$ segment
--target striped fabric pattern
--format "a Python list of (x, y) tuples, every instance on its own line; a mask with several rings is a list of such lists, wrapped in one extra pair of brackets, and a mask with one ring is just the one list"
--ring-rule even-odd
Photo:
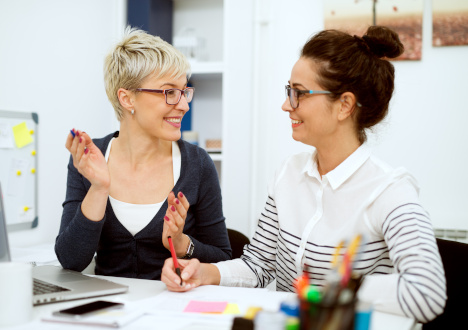
[[(399, 273), (397, 299), (406, 316), (426, 322), (432, 319), (443, 310), (445, 303), (445, 277), (428, 215), (419, 204), (410, 203), (396, 208), (388, 214), (381, 229), (385, 239), (364, 242), (353, 265), (353, 271), (366, 276)], [(297, 251), (301, 242), (301, 233), (289, 232), (279, 227), (278, 214), (273, 198), (269, 197), (264, 209), (260, 216), (255, 234), (248, 246), (244, 250), (243, 260), (257, 277), (257, 287), (264, 287), (276, 278), (277, 290), (294, 292), (293, 282), (299, 275), (294, 264)], [(311, 283), (323, 288), (327, 276), (331, 271), (331, 261), (337, 246), (325, 245), (318, 245), (308, 240), (303, 260), (308, 270)]]
[(264, 208), (260, 213), (256, 230), (250, 244), (245, 247), (242, 259), (221, 262), (217, 264), (221, 277), (220, 285), (265, 287), (275, 279), (277, 290), (294, 292), (294, 282), (306, 268), (311, 283), (323, 289), (332, 271), (332, 261), (337, 247), (344, 241), (344, 248), (340, 250), (341, 259), (351, 241), (359, 234), (363, 237), (359, 251), (353, 262), (353, 271), (366, 277), (358, 293), (359, 300), (371, 302), (376, 310), (403, 315), (425, 323), (443, 312), (446, 300), (446, 284), (444, 270), (428, 214), (421, 205), (419, 198), (419, 188), (416, 180), (404, 167), (393, 168), (372, 155), (371, 149), (364, 144), (333, 170), (323, 175), (318, 172), (316, 151), (299, 153), (288, 158), (276, 172), (268, 187), (268, 198)]

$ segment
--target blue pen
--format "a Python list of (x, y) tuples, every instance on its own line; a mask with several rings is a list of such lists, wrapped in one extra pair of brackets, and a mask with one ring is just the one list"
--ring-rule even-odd
[(75, 136), (75, 132), (72, 130), (70, 130), (71, 135), (72, 133), (73, 139)]

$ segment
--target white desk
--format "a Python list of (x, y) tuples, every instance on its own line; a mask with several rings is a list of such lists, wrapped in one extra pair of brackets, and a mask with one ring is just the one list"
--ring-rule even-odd
[[(206, 300), (213, 300), (235, 302), (249, 306), (258, 306), (263, 303), (262, 308), (273, 309), (288, 297), (295, 295), (282, 292), (275, 292), (264, 289), (228, 288), (210, 286), (198, 288), (187, 293), (171, 293), (167, 291), (165, 284), (160, 281), (145, 280), (125, 278), (99, 276), (115, 282), (129, 286), (128, 292), (124, 294), (114, 295), (104, 297), (105, 300), (120, 301), (132, 306), (141, 304), (142, 308), (152, 310), (159, 309), (165, 302), (162, 297), (168, 297), (173, 300), (165, 305), (173, 304), (176, 298), (181, 303), (187, 303), (191, 300), (202, 300), (204, 295), (209, 294), (212, 299)], [(203, 316), (205, 320), (195, 318), (189, 313), (172, 312), (165, 307), (159, 314), (145, 315), (133, 322), (123, 327), (122, 329), (164, 329), (164, 322), (171, 322), (171, 330), (182, 329), (203, 329), (230, 330), (233, 316)], [(32, 329), (37, 330), (48, 329), (66, 329), (77, 330), (106, 329), (102, 327), (85, 326), (70, 324), (58, 324), (40, 321), (42, 318), (57, 310), (75, 306), (102, 298), (82, 299), (78, 300), (37, 306), (33, 308), (33, 319), (28, 323), (3, 329), (16, 330)], [(371, 330), (413, 330), (416, 324), (414, 320), (396, 315), (383, 313), (374, 311), (372, 317)], [(22, 257), (31, 251), (21, 251), (17, 249), (13, 254), (13, 259), (17, 261), (31, 261)], [(57, 263), (49, 260), (54, 255), (41, 252), (44, 260), (40, 260), (45, 264)], [(49, 250), (48, 246), (43, 249)], [(32, 256), (37, 260), (37, 256)]]
[[(50, 329), (72, 329), (77, 330), (106, 329), (101, 327), (49, 323), (41, 321), (41, 318), (56, 310), (71, 307), (98, 299), (99, 298), (93, 298), (59, 303), (55, 303), (33, 307), (33, 320), (25, 324), (7, 328), (4, 329), (12, 330), (35, 329), (33, 330)], [(159, 281), (144, 280), (112, 277), (102, 277), (129, 286), (129, 291), (124, 294), (114, 295), (105, 297), (106, 300), (112, 300), (125, 302), (130, 304), (141, 301), (153, 297), (158, 297), (158, 295), (167, 292), (165, 285)], [(411, 330), (415, 325), (414, 320), (395, 315), (378, 312), (374, 312), (372, 318), (372, 330)], [(205, 324), (199, 320), (193, 320), (193, 325), (188, 318), (180, 328), (187, 329), (225, 329), (229, 330), (232, 326), (228, 318), (218, 319), (215, 322), (208, 322)], [(157, 328), (164, 328), (160, 326), (161, 315), (145, 315), (145, 317), (150, 319), (130, 323), (121, 329), (150, 329), (149, 324), (157, 325), (152, 322), (159, 322)], [(245, 296), (246, 301), (265, 292), (265, 289), (255, 289), (237, 288), (251, 294)], [(273, 295), (281, 297), (285, 297), (285, 293), (275, 292), (269, 292)], [(219, 287), (212, 287), (211, 290), (220, 290), (220, 295), (225, 288)], [(181, 322), (186, 314), (179, 314), (180, 318), (175, 322)], [(184, 294), (174, 294), (180, 299), (184, 299)], [(220, 297), (217, 299), (224, 300), (229, 300), (228, 297)], [(193, 299), (188, 296), (187, 302)], [(172, 329), (177, 329), (177, 327), (172, 327)], [(281, 301), (280, 297), (277, 301)]]

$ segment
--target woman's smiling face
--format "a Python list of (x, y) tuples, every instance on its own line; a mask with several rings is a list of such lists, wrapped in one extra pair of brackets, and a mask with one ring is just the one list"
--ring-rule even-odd
[[(299, 94), (299, 104), (295, 110), (291, 107), (289, 97), (283, 102), (282, 110), (289, 113), (293, 132), (292, 136), (294, 140), (316, 147), (327, 140), (336, 131), (338, 123), (334, 114), (333, 106), (333, 102), (329, 100), (327, 94)], [(293, 88), (299, 90), (308, 90), (321, 91), (325, 90), (317, 83), (317, 65), (310, 59), (301, 57), (295, 64), (292, 70), (289, 85)]]
[[(134, 106), (135, 112), (134, 116), (140, 126), (148, 135), (165, 140), (172, 141), (180, 140), (181, 134), (180, 130), (182, 118), (189, 109), (187, 101), (183, 93), (178, 104), (172, 105), (167, 104), (165, 98), (165, 93), (137, 92), (134, 97)], [(167, 75), (160, 78), (150, 77), (146, 78), (142, 83), (141, 88), (146, 89), (158, 89), (162, 90), (175, 88), (183, 90), (187, 84), (187, 78), (183, 76), (176, 78)]]

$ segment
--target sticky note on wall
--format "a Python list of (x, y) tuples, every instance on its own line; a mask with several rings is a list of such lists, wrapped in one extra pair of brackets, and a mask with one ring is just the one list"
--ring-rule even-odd
[(27, 127), (26, 122), (22, 122), (22, 123), (16, 125), (12, 127), (14, 138), (17, 148), (21, 148), (33, 142), (33, 141), (30, 130)]

